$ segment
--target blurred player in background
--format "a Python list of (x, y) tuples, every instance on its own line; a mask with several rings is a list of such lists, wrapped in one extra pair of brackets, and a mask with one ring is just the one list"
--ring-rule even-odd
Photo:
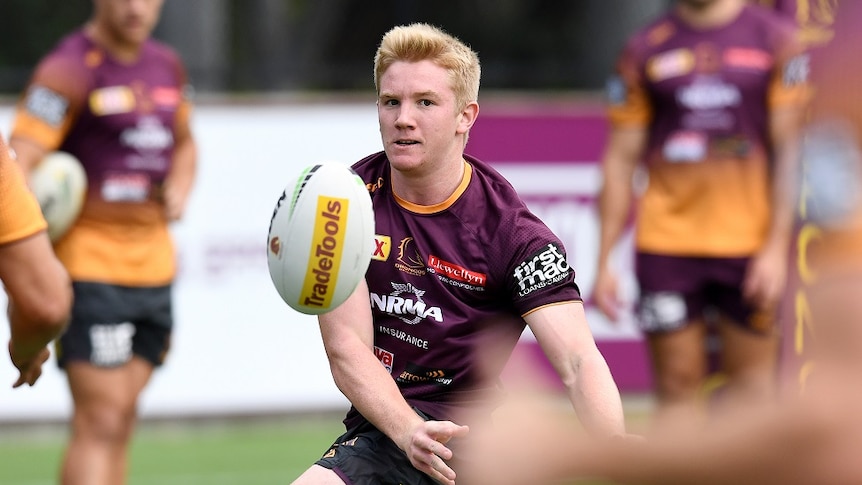
[(0, 277), (9, 301), (7, 315), (9, 320), (11, 337), (8, 346), (12, 364), (21, 372), (12, 387), (18, 387), (26, 383), (31, 386), (38, 380), (42, 373), (42, 366), (51, 354), (47, 345), (64, 330), (67, 324), (72, 300), (71, 283), (68, 274), (53, 252), (46, 230), (47, 226), (35, 197), (28, 189), (23, 174), (13, 159), (4, 140), (0, 137)]
[(678, 0), (670, 12), (632, 36), (619, 61), (618, 72), (609, 89), (612, 130), (603, 162), (603, 185), (599, 196), (601, 236), (595, 299), (601, 310), (614, 320), (619, 310), (616, 275), (608, 259), (625, 226), (633, 199), (633, 176), (640, 161), (645, 165), (648, 181), (642, 194), (638, 194), (636, 220), (636, 270), (640, 291), (637, 318), (649, 344), (659, 405), (659, 418), (668, 411), (697, 412), (698, 395), (709, 369), (705, 341), (710, 327), (721, 340), (721, 369), (729, 381), (723, 394), (728, 400), (765, 398), (773, 393), (777, 343), (774, 312), (785, 285), (788, 248), (792, 230), (795, 181), (797, 177), (797, 140), (803, 107), (808, 95), (806, 58), (802, 57), (793, 26), (771, 11), (736, 0)]
[(801, 191), (809, 205), (808, 220), (816, 222), (817, 231), (810, 245), (805, 271), (813, 275), (806, 288), (808, 317), (814, 322), (814, 337), (806, 346), (809, 370), (802, 392), (785, 395), (776, 403), (760, 403), (718, 417), (707, 428), (683, 425), (654, 429), (645, 444), (597, 442), (585, 438), (572, 420), (549, 411), (547, 403), (534, 399), (522, 403), (519, 413), (535, 416), (529, 420), (510, 420), (473, 443), (486, 459), (468, 474), (498, 485), (557, 483), (562, 479), (602, 476), (623, 484), (735, 484), (830, 485), (862, 483), (862, 461), (858, 460), (862, 442), (862, 391), (858, 385), (862, 375), (862, 160), (862, 63), (858, 63), (858, 46), (862, 44), (862, 1), (844, 0), (835, 4), (834, 36), (811, 57), (811, 81), (815, 89), (805, 127), (802, 158), (806, 170)]
[[(346, 432), (295, 484), (454, 484), (459, 463), (470, 460), (457, 451), (470, 429), (484, 425), (499, 397), (487, 396), (527, 324), (564, 382), (579, 419), (595, 438), (625, 434), (621, 398), (604, 359), (597, 349), (585, 317), (584, 308), (561, 242), (522, 202), (510, 184), (488, 165), (464, 153), (469, 131), (477, 119), (480, 66), (476, 53), (453, 37), (427, 24), (394, 27), (384, 36), (374, 59), (378, 117), (384, 150), (352, 165), (370, 189), (375, 214), (377, 247), (364, 282), (342, 306), (318, 318), (334, 381), (353, 405), (345, 418)], [(500, 349), (486, 366), (480, 362), (483, 348)]]
[[(796, 393), (803, 388), (814, 364), (809, 355), (810, 344), (816, 337), (816, 323), (810, 316), (810, 288), (821, 276), (812, 269), (818, 262), (814, 260), (821, 256), (824, 237), (829, 232), (834, 239), (836, 229), (846, 232), (850, 227), (843, 227), (848, 209), (856, 205), (859, 191), (859, 167), (853, 160), (854, 150), (846, 148), (852, 145), (852, 116), (839, 115), (839, 110), (852, 110), (855, 91), (835, 85), (845, 76), (823, 76), (823, 66), (841, 58), (830, 46), (834, 38), (839, 4), (846, 3), (835, 0), (760, 0), (766, 5), (785, 15), (799, 25), (801, 40), (805, 45), (818, 79), (811, 80), (818, 97), (810, 115), (814, 118), (806, 130), (802, 162), (803, 181), (797, 206), (797, 222), (789, 265), (788, 290), (784, 296), (781, 326), (783, 338), (779, 358), (779, 378), (783, 392)], [(841, 261), (844, 250), (829, 249)], [(848, 71), (854, 69), (857, 63), (853, 60), (845, 66)], [(830, 98), (840, 93), (841, 98)], [(852, 7), (844, 6), (844, 11)]]
[(58, 363), (66, 371), (74, 405), (71, 434), (62, 469), (62, 484), (115, 485), (125, 483), (128, 446), (135, 426), (138, 397), (168, 352), (172, 325), (171, 284), (175, 274), (175, 256), (168, 223), (181, 218), (193, 183), (197, 153), (190, 129), (190, 102), (186, 97), (186, 72), (174, 50), (150, 38), (161, 11), (163, 0), (93, 0), (93, 15), (83, 27), (67, 36), (40, 62), (19, 105), (10, 142), (27, 173), (52, 150), (65, 150), (83, 162), (88, 178), (88, 192), (81, 215), (71, 229), (55, 244), (55, 251), (71, 275), (75, 298), (70, 325), (57, 346)]

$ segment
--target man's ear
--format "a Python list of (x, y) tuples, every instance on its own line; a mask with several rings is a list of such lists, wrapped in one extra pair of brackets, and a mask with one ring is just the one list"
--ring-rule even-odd
[(473, 101), (474, 102), (468, 102), (464, 108), (459, 114), (459, 122), (456, 133), (461, 134), (468, 133), (478, 116), (479, 110), (479, 106), (477, 102)]

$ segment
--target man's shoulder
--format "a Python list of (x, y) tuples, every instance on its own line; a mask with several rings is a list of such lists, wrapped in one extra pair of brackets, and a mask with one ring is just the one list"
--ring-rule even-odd
[(361, 178), (367, 182), (366, 177), (370, 175), (375, 175), (381, 172), (389, 163), (384, 151), (380, 151), (369, 155), (352, 164), (351, 167)]
[(662, 49), (671, 40), (677, 36), (680, 32), (679, 26), (671, 12), (665, 12), (645, 24), (634, 31), (627, 37), (624, 48), (624, 55), (631, 60), (648, 56), (650, 52)]
[(181, 57), (178, 51), (173, 46), (155, 38), (150, 37), (143, 45), (143, 49), (150, 55), (165, 58), (173, 61), (180, 62)]
[(88, 51), (92, 48), (92, 44), (80, 29), (68, 33), (59, 40), (42, 58), (40, 62), (42, 64), (55, 63), (59, 62), (73, 64), (71, 63), (84, 65)]

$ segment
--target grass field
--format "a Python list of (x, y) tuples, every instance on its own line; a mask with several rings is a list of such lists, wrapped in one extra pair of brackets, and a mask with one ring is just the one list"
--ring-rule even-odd
[[(140, 424), (132, 445), (128, 485), (287, 485), (317, 459), (343, 430), (341, 422), (343, 412), (333, 413), (223, 418), (199, 418), (183, 420), (145, 420)], [(26, 425), (4, 425), (0, 422), (0, 485), (56, 485), (59, 467), (65, 445), (66, 429), (64, 424)], [(650, 403), (641, 398), (624, 400), (629, 418), (641, 421)]]
[[(288, 484), (308, 467), (343, 430), (339, 414), (226, 420), (198, 420), (186, 422), (143, 422), (134, 440), (131, 455), (129, 485), (245, 485)], [(0, 485), (55, 485), (66, 436), (65, 428), (57, 426), (18, 427), (7, 429), (0, 425)]]

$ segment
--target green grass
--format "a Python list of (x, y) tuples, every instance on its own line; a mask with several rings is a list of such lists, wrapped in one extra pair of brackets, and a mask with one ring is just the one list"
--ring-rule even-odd
[[(128, 485), (256, 485), (289, 483), (313, 463), (343, 430), (339, 414), (282, 418), (210, 422), (142, 423), (132, 445)], [(8, 432), (0, 427), (0, 485), (56, 485), (66, 434), (63, 428), (33, 432), (23, 428)]]
[[(173, 421), (142, 421), (132, 443), (128, 485), (261, 485), (288, 484), (311, 465), (343, 430), (341, 421), (343, 413), (216, 419), (199, 418)], [(65, 425), (42, 425), (38, 426), (4, 425), (0, 422), (0, 485), (56, 485), (66, 437)], [(641, 421), (645, 413), (636, 406), (634, 422)], [(607, 484), (595, 481), (592, 485)]]

